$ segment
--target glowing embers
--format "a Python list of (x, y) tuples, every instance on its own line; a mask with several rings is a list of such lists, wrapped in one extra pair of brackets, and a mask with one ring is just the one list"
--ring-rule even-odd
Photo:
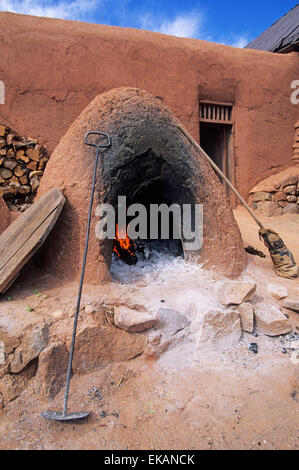
[(160, 261), (162, 256), (171, 257), (184, 257), (181, 241), (172, 239), (168, 240), (159, 239), (153, 240), (148, 239), (144, 240), (138, 239), (134, 241), (130, 239), (126, 230), (120, 230), (118, 224), (116, 224), (115, 233), (115, 237), (113, 243), (113, 251), (115, 260), (120, 260), (129, 265), (134, 265), (138, 262), (142, 268), (146, 267), (144, 263), (152, 262), (151, 263)]

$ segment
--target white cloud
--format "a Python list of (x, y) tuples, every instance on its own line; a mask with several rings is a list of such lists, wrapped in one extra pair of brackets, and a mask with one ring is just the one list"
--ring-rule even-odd
[[(249, 40), (245, 33), (238, 35), (234, 34), (230, 34), (225, 38), (221, 37), (217, 39), (207, 32), (207, 28), (205, 14), (197, 9), (186, 13), (181, 13), (172, 19), (163, 17), (161, 19), (149, 12), (145, 14), (136, 21), (136, 17), (131, 14), (127, 0), (114, 0), (112, 5), (106, 0), (0, 0), (0, 11), (8, 11), (23, 14), (46, 17), (77, 20), (90, 20), (98, 22), (100, 16), (104, 24), (110, 24), (110, 16), (118, 18), (118, 22), (112, 24), (118, 24), (135, 27), (170, 35), (181, 37), (202, 39), (241, 48), (248, 44)], [(107, 8), (102, 8), (106, 4)]]
[(202, 20), (200, 16), (193, 15), (189, 14), (191, 15), (179, 16), (173, 21), (164, 21), (161, 25), (159, 32), (166, 34), (171, 35), (182, 37), (187, 37), (191, 38), (195, 37), (198, 33)]
[(57, 2), (38, 0), (0, 0), (0, 11), (7, 11), (30, 15), (66, 19), (77, 19), (84, 18), (87, 13), (95, 10), (99, 6), (100, 2), (99, 0), (74, 0), (70, 2), (62, 0)]
[(235, 42), (229, 43), (225, 43), (235, 47), (242, 48), (246, 46), (249, 42), (248, 38), (245, 36), (240, 36), (233, 41)]
[(228, 45), (234, 47), (240, 48), (244, 48), (250, 41), (246, 35), (241, 35), (239, 36), (235, 35), (232, 37), (231, 35), (225, 39), (223, 38), (216, 40), (210, 37), (206, 39), (208, 40), (219, 44), (226, 45)]
[(199, 36), (200, 32), (199, 31), (203, 21), (203, 18), (201, 14), (197, 12), (190, 12), (192, 13), (177, 16), (174, 20), (165, 19), (159, 22), (154, 20), (148, 15), (141, 18), (141, 27), (152, 31), (159, 32), (164, 34), (182, 37), (194, 38)]

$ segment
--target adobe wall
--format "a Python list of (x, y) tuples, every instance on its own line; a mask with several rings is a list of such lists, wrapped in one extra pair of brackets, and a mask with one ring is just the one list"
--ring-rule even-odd
[(198, 99), (235, 102), (235, 141), (237, 184), (243, 195), (247, 197), (250, 188), (264, 178), (291, 165), (294, 124), (298, 119), (299, 105), (292, 105), (290, 99), (290, 83), (299, 78), (298, 54), (279, 55), (260, 51), (233, 48), (197, 40), (177, 38), (144, 31), (41, 18), (5, 13), (0, 13), (0, 79), (6, 84), (6, 105), (0, 105), (0, 120), (18, 130), (20, 134), (34, 137), (47, 145), (49, 153), (53, 150), (67, 129), (87, 104), (99, 93), (121, 86), (137, 87), (161, 98), (187, 128), (195, 138), (199, 138)]

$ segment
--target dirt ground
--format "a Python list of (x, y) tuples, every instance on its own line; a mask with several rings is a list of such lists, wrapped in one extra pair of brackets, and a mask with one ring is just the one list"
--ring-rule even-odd
[[(192, 362), (184, 361), (185, 349), (175, 348), (165, 353), (156, 362), (140, 357), (128, 362), (110, 364), (107, 368), (72, 378), (69, 410), (90, 410), (92, 415), (80, 422), (59, 423), (46, 420), (39, 415), (46, 409), (62, 409), (63, 390), (50, 402), (42, 401), (36, 391), (34, 379), (26, 391), (0, 411), (0, 449), (214, 449), (299, 449), (298, 383), (299, 377), (299, 367), (288, 352), (284, 354), (282, 350), (287, 341), (286, 337), (271, 337), (244, 333), (240, 343), (235, 347), (219, 352), (201, 352)], [(32, 292), (38, 281), (40, 289), (50, 295), (46, 300), (49, 310), (57, 307), (66, 295), (74, 299), (77, 291), (77, 284), (62, 286), (47, 277), (37, 279), (34, 275), (28, 280), (30, 272), (25, 270), (16, 285), (7, 293), (14, 298), (9, 304), (32, 301)], [(299, 262), (299, 216), (289, 214), (280, 217), (262, 220), (279, 232)], [(291, 295), (299, 295), (299, 281), (279, 278), (274, 274), (268, 257), (263, 259), (250, 255), (247, 271), (271, 283), (285, 285)], [(234, 213), (241, 230), (245, 247), (249, 244), (261, 250), (266, 254), (266, 249), (258, 239), (256, 226), (243, 209), (239, 208)], [(299, 332), (299, 315), (289, 310), (289, 318), (295, 332)], [(100, 296), (102, 291), (86, 285), (84, 296)], [(249, 342), (256, 342), (259, 348), (257, 355), (248, 350)]]

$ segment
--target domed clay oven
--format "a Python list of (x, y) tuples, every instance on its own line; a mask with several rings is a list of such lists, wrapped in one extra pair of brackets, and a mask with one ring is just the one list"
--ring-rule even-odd
[(219, 180), (201, 153), (192, 146), (177, 127), (177, 121), (169, 109), (158, 100), (144, 91), (130, 88), (119, 88), (97, 96), (85, 109), (68, 130), (53, 153), (46, 168), (38, 193), (39, 197), (53, 187), (59, 187), (64, 193), (67, 199), (63, 212), (43, 248), (43, 262), (46, 269), (61, 278), (74, 279), (79, 273), (85, 239), (86, 224), (95, 154), (94, 148), (84, 145), (84, 136), (89, 131), (100, 131), (108, 133), (111, 137), (112, 146), (104, 152), (98, 167), (93, 215), (91, 223), (91, 233), (86, 273), (86, 282), (98, 283), (111, 279), (110, 268), (113, 241), (109, 240), (99, 240), (95, 235), (95, 227), (99, 219), (95, 214), (95, 208), (100, 203), (109, 203), (116, 207), (118, 195), (126, 195), (129, 202), (144, 201), (150, 202), (151, 193), (155, 202), (178, 203), (203, 203), (203, 245), (200, 251), (193, 253), (193, 258), (228, 277), (237, 277), (246, 266), (246, 257), (239, 229), (236, 223)]

